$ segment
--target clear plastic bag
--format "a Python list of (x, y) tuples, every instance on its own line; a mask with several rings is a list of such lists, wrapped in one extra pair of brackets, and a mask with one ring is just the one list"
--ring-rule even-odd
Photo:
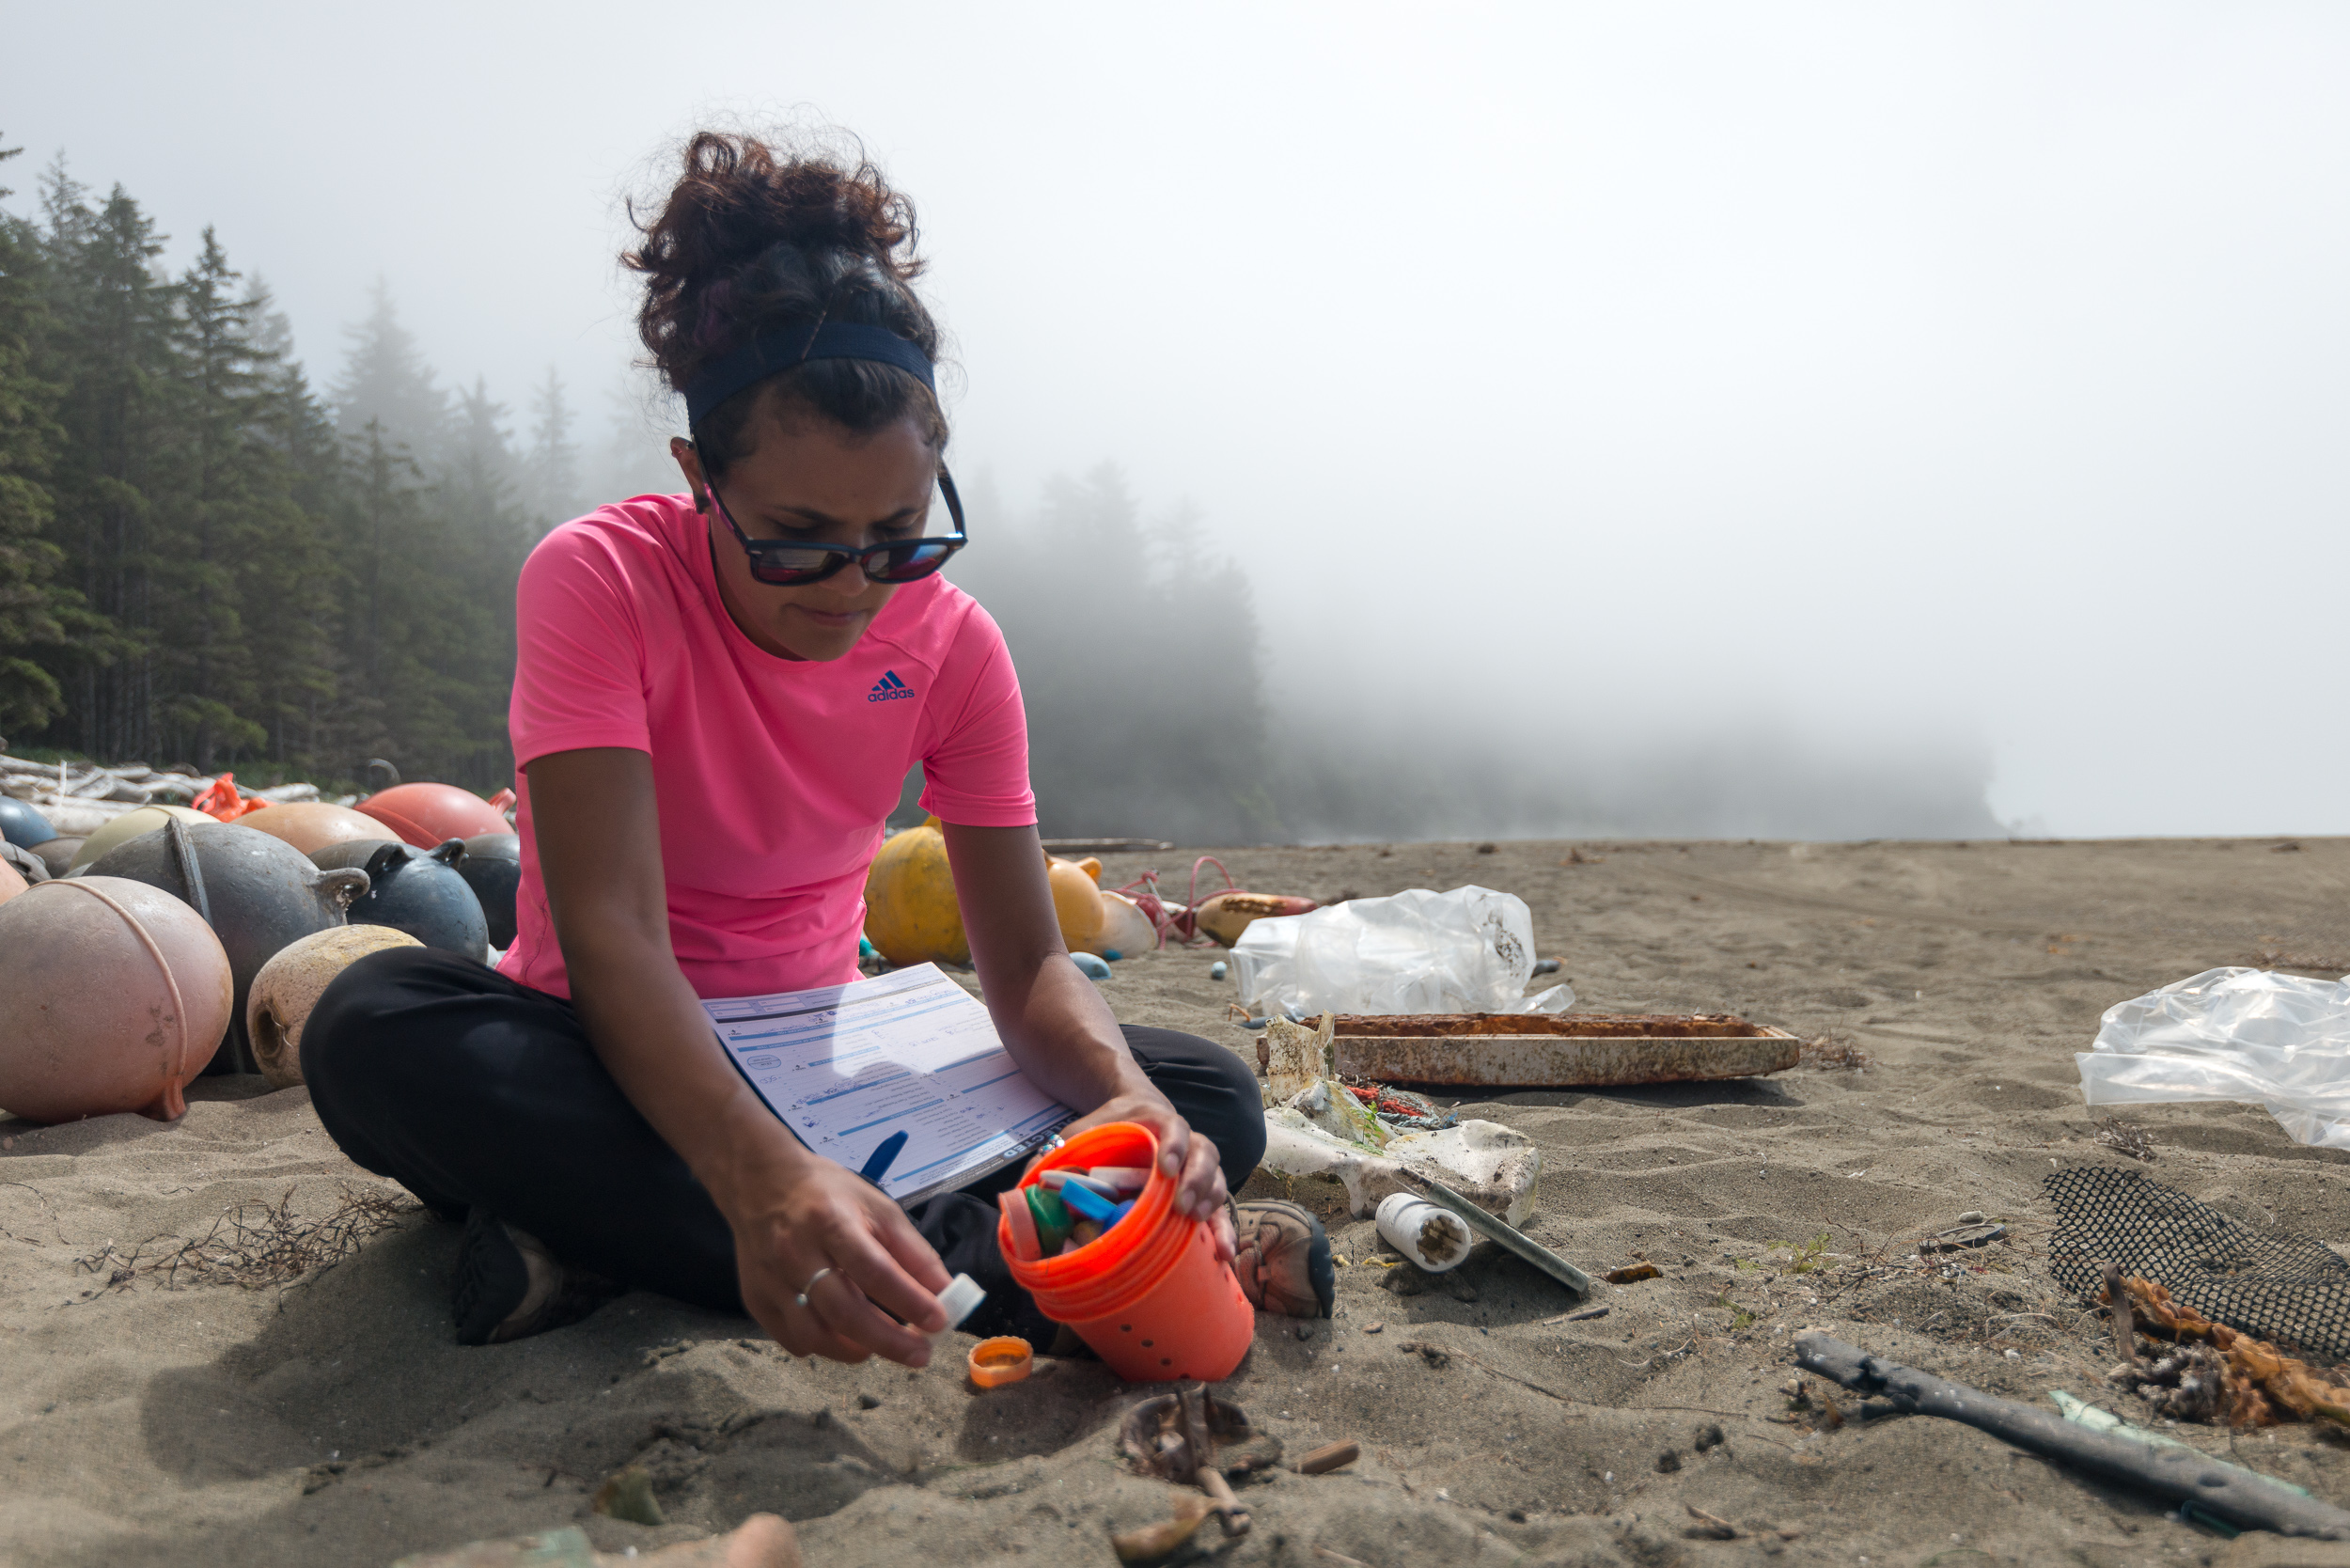
[(2141, 1103), (2231, 1101), (2263, 1104), (2295, 1140), (2309, 1145), (2350, 1148), (2350, 980), (2328, 981), (2242, 967), (2209, 970), (2107, 1010), (2091, 1052), (2076, 1054), (2085, 1101), (2092, 1106)]
[(1246, 927), (1233, 951), (1239, 996), (1251, 1014), (1313, 1016), (1323, 1013), (1563, 1012), (1574, 1004), (1573, 990), (1561, 983), (1529, 998), (1524, 995), (1535, 960), (1530, 911), (1516, 896), (1469, 885), (1443, 893), (1415, 888), (1386, 898), (1354, 900), (1299, 916), (1260, 918)]

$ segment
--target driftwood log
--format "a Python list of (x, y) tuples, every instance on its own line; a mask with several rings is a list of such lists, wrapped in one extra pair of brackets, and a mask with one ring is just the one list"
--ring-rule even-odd
[(1897, 1412), (1951, 1419), (2105, 1482), (2154, 1495), (2241, 1529), (2260, 1529), (2289, 1536), (2350, 1541), (2350, 1513), (2217, 1463), (2191, 1450), (2149, 1446), (2074, 1424), (2034, 1406), (2000, 1398), (1877, 1357), (1822, 1333), (1807, 1332), (1794, 1340), (1798, 1365), (1863, 1395), (1882, 1397)]

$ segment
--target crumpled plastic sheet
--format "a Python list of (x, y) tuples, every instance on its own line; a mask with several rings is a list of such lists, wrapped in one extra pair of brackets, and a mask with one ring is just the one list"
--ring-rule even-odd
[(1238, 993), (1248, 1013), (1264, 1016), (1310, 1017), (1326, 1012), (1363, 1014), (1566, 1011), (1576, 998), (1563, 983), (1530, 997), (1523, 995), (1536, 960), (1530, 913), (1523, 899), (1468, 885), (1444, 893), (1414, 888), (1385, 898), (1353, 900), (1298, 916), (1260, 918), (1249, 924), (1233, 950)]
[(2108, 1009), (2091, 1052), (2076, 1054), (2085, 1101), (2091, 1105), (2223, 1101), (2262, 1104), (2296, 1142), (2350, 1149), (2350, 978), (2328, 981), (2244, 967), (2214, 968)]

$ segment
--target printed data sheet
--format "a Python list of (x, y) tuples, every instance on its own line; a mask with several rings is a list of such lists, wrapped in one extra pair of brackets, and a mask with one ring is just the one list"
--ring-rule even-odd
[(811, 1150), (854, 1170), (865, 1170), (882, 1145), (898, 1132), (908, 1137), (876, 1182), (901, 1205), (964, 1184), (1033, 1151), (1076, 1114), (1036, 1088), (1010, 1058), (982, 1003), (931, 963), (841, 986), (702, 1003), (729, 1056), (773, 1110)]

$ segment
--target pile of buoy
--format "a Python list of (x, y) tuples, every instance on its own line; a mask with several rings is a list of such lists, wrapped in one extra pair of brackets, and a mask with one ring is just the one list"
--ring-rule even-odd
[(300, 1028), (327, 982), (356, 958), (389, 946), (435, 946), (482, 962), (512, 938), (521, 847), (502, 805), (450, 785), (402, 783), (348, 803), (321, 801), (309, 784), (245, 793), (226, 774), (215, 779), (137, 767), (90, 769), (0, 759), (0, 1110), (43, 1123), (132, 1111), (168, 1121), (184, 1113), (186, 1084), (202, 1073), (261, 1072), (275, 1088), (300, 1083)]

